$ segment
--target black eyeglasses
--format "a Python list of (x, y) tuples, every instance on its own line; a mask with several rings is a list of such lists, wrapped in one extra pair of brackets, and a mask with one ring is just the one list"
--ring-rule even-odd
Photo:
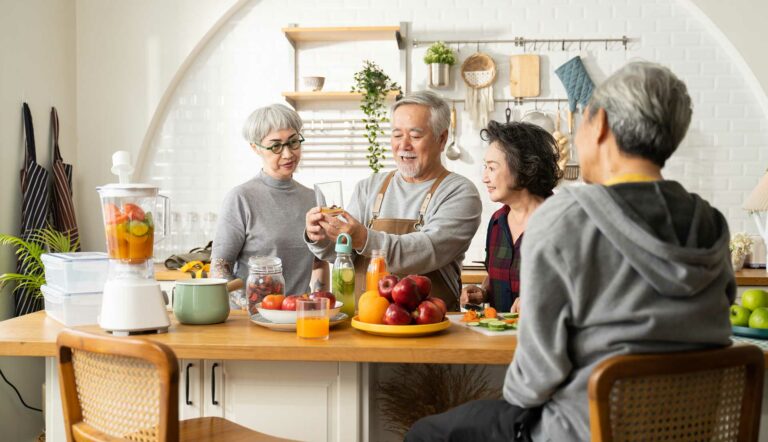
[(253, 143), (254, 145), (266, 150), (268, 150), (275, 154), (281, 154), (284, 148), (287, 147), (291, 150), (294, 151), (299, 149), (305, 140), (301, 134), (297, 134), (299, 138), (294, 138), (284, 143), (277, 142), (269, 146), (264, 146), (258, 143)]

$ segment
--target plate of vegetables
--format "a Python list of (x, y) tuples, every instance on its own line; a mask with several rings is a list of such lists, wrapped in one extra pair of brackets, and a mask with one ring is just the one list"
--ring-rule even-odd
[(473, 328), (484, 334), (493, 334), (517, 329), (517, 325), (519, 317), (517, 313), (498, 313), (493, 307), (487, 307), (481, 311), (475, 310), (467, 310), (459, 321), (468, 327)]

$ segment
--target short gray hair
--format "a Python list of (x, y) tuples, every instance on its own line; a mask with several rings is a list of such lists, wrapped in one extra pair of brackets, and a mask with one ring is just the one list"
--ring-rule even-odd
[(609, 77), (595, 89), (589, 104), (588, 118), (592, 118), (597, 110), (601, 108), (605, 110), (610, 129), (617, 141), (619, 149), (628, 154), (645, 158), (662, 167), (677, 148), (687, 132), (691, 120), (692, 110), (691, 100), (685, 84), (667, 68), (658, 64), (644, 61), (628, 63)]
[(259, 108), (252, 112), (244, 124), (242, 132), (243, 136), (250, 144), (259, 143), (271, 132), (283, 129), (294, 129), (297, 133), (300, 132), (303, 126), (303, 121), (296, 111), (283, 104), (273, 104), (271, 105)]
[(418, 91), (409, 94), (395, 103), (390, 110), (390, 116), (393, 116), (398, 107), (411, 104), (427, 106), (430, 110), (430, 127), (434, 136), (438, 137), (442, 133), (447, 130), (450, 124), (450, 109), (446, 101), (437, 94), (430, 91)]

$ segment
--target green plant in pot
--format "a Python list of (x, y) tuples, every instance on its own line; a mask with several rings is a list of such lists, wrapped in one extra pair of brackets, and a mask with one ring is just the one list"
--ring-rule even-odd
[(369, 162), (369, 167), (374, 173), (378, 173), (382, 166), (380, 162), (384, 159), (384, 149), (378, 141), (379, 136), (383, 136), (385, 132), (380, 128), (381, 123), (388, 121), (384, 104), (388, 91), (399, 90), (399, 86), (377, 65), (373, 62), (365, 60), (363, 69), (354, 75), (354, 84), (351, 91), (363, 94), (360, 108), (366, 116), (363, 120), (366, 131), (366, 138), (369, 144), (367, 158)]
[(8, 273), (0, 274), (0, 291), (9, 284), (14, 283), (13, 293), (24, 290), (35, 294), (36, 298), (42, 296), (40, 288), (45, 282), (44, 266), (41, 257), (42, 253), (54, 253), (75, 252), (79, 247), (79, 240), (72, 242), (70, 234), (61, 232), (49, 227), (41, 229), (33, 230), (26, 239), (17, 236), (6, 234), (0, 234), (0, 245), (4, 245), (14, 247), (17, 259), (24, 264), (27, 273)]
[(456, 58), (455, 53), (443, 42), (439, 41), (432, 44), (427, 50), (424, 56), (424, 62), (429, 65), (429, 87), (442, 88), (447, 87), (450, 83), (450, 67), (456, 63)]

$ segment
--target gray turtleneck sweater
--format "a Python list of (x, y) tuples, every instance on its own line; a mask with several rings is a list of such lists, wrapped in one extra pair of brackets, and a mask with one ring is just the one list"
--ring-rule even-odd
[(219, 216), (211, 257), (213, 264), (219, 259), (235, 264), (233, 270), (236, 276), (245, 281), (248, 275), (248, 259), (255, 255), (276, 256), (282, 260), (286, 294), (296, 294), (308, 292), (314, 257), (304, 242), (303, 235), (306, 212), (315, 205), (315, 192), (292, 179), (283, 181), (273, 178), (261, 171), (256, 177), (234, 188), (225, 196)]
[(504, 398), (513, 405), (529, 408), (543, 406), (542, 419), (533, 431), (533, 440), (581, 441), (590, 439), (587, 382), (594, 367), (603, 359), (620, 354), (682, 351), (728, 345), (730, 341), (729, 305), (735, 295), (735, 281), (730, 263), (728, 226), (722, 214), (696, 195), (688, 193), (680, 184), (670, 181), (629, 183), (608, 187), (595, 185), (566, 188), (546, 201), (531, 217), (523, 244), (521, 268), (521, 308), (517, 349), (505, 379)]

